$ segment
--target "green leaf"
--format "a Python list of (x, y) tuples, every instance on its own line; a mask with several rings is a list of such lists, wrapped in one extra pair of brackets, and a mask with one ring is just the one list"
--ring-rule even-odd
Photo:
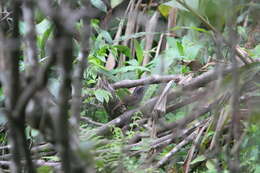
[(41, 167), (37, 168), (37, 173), (53, 173), (53, 168), (50, 166), (39, 166)]
[(140, 32), (132, 34), (126, 36), (122, 36), (118, 39), (114, 40), (114, 42), (123, 41), (135, 38), (137, 38), (145, 36), (149, 34), (153, 34), (153, 35), (157, 34), (161, 34), (161, 32), (149, 32), (151, 33), (145, 32)]
[(162, 5), (159, 5), (158, 9), (161, 14), (165, 17), (169, 17), (168, 16), (172, 7), (168, 6), (170, 5), (160, 4)]
[(94, 18), (95, 19), (91, 19), (91, 27), (92, 27), (97, 30), (98, 28), (99, 30), (99, 26), (100, 22), (99, 20)]
[(203, 155), (200, 155), (194, 159), (191, 163), (192, 164), (193, 164), (207, 160), (205, 159), (207, 158)]
[(104, 12), (107, 12), (107, 8), (105, 4), (102, 0), (91, 0), (91, 2), (90, 0), (91, 4), (100, 10)]
[(206, 168), (207, 166), (208, 170), (212, 171), (216, 171), (215, 167), (212, 161), (210, 160), (209, 159), (206, 163)]
[(24, 35), (26, 31), (25, 30), (26, 26), (25, 28), (25, 22), (20, 21), (19, 24), (19, 32), (23, 35)]
[(108, 91), (100, 89), (99, 89), (94, 92), (95, 96), (97, 99), (99, 101), (103, 103), (104, 101), (107, 102), (109, 101), (109, 97), (112, 97), (111, 93), (108, 92)]
[[(187, 9), (185, 8), (177, 2), (175, 1), (177, 0), (171, 0), (173, 1), (169, 1), (164, 3), (159, 6), (159, 10), (161, 12), (160, 10), (164, 10), (162, 14), (168, 14), (165, 16), (168, 16), (170, 10), (170, 9), (174, 7), (175, 8), (179, 8), (177, 9), (187, 11)], [(165, 6), (167, 7), (162, 7)], [(167, 11), (168, 9), (169, 11)]]
[(143, 50), (141, 46), (137, 40), (134, 40), (134, 44), (137, 58), (139, 65), (141, 65), (143, 60), (144, 55)]
[(247, 31), (246, 27), (238, 26), (237, 29), (240, 36), (242, 36), (243, 39), (247, 40), (248, 38)]
[(123, 2), (123, 0), (111, 0), (110, 2), (111, 8), (114, 8)]
[(183, 74), (186, 73), (190, 72), (190, 70), (188, 66), (182, 65), (181, 71)]
[(45, 19), (40, 22), (40, 23), (36, 25), (36, 32), (41, 35), (46, 32), (46, 30), (50, 28), (51, 26), (51, 22), (47, 19), (45, 17)]
[[(158, 7), (160, 12), (166, 17), (168, 16), (169, 12), (170, 11), (172, 7), (176, 8), (180, 9), (178, 10), (188, 11), (187, 9), (180, 4), (175, 0), (172, 0), (162, 4)], [(199, 0), (186, 0), (186, 3), (189, 4), (190, 7), (195, 10), (198, 10), (199, 6)]]
[(45, 156), (41, 158), (52, 161), (57, 161), (55, 162), (60, 161), (60, 158), (58, 156), (54, 155), (55, 156)]
[(140, 66), (128, 66), (119, 68), (116, 69), (111, 71), (112, 74), (123, 73), (125, 73), (129, 71), (133, 71), (138, 70), (150, 72), (151, 71), (147, 68)]
[(249, 50), (249, 54), (252, 58), (256, 58), (260, 57), (260, 44), (256, 45), (257, 46), (253, 49)]
[(199, 13), (207, 19), (209, 23), (213, 25), (215, 27), (220, 30), (224, 27), (227, 20), (236, 13), (236, 10), (234, 9), (236, 6), (237, 5), (232, 5), (232, 1), (222, 0), (207, 0), (205, 1), (200, 1), (199, 12)]
[(45, 49), (46, 43), (49, 37), (50, 36), (53, 29), (53, 28), (51, 25), (43, 34), (41, 38), (39, 39), (40, 55), (41, 58), (45, 57)]
[(36, 24), (40, 23), (41, 21), (45, 19), (45, 15), (43, 14), (41, 10), (35, 10), (35, 18)]
[(177, 41), (176, 44), (180, 55), (183, 56), (184, 56), (184, 47), (183, 47), (181, 42)]
[(118, 49), (120, 53), (122, 53), (128, 57), (131, 57), (131, 49), (130, 51), (129, 47), (121, 45), (115, 45), (114, 47)]
[(199, 52), (202, 47), (202, 45), (198, 43), (194, 42), (187, 36), (186, 36), (184, 37), (183, 37), (182, 41), (182, 45), (184, 49), (184, 53), (183, 57), (184, 56), (186, 60), (194, 60), (197, 56)]
[(34, 137), (38, 136), (39, 135), (39, 131), (34, 129), (31, 129), (31, 136)]
[(186, 28), (194, 30), (201, 32), (208, 33), (210, 32), (206, 30), (205, 29), (193, 26), (189, 27)]
[(138, 66), (139, 64), (137, 60), (136, 59), (132, 59), (126, 62), (126, 63), (132, 66)]
[(4, 97), (5, 99), (3, 92), (3, 90), (0, 86), (0, 102), (4, 101)]
[(113, 42), (112, 38), (109, 33), (110, 32), (104, 31), (106, 30), (101, 30), (100, 34), (101, 34), (104, 39), (110, 44), (114, 43)]

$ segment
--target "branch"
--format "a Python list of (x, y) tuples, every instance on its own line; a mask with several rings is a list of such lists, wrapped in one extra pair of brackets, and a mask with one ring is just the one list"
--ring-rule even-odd
[(96, 126), (102, 126), (105, 124), (94, 121), (91, 119), (87, 117), (80, 117), (80, 120), (85, 122), (88, 123), (92, 124)]
[(133, 114), (138, 111), (138, 109), (135, 109), (128, 111), (124, 113), (115, 119), (114, 119), (106, 124), (94, 130), (93, 133), (95, 133), (97, 135), (107, 135), (105, 134), (109, 133), (110, 128), (114, 126), (119, 127), (120, 127), (128, 123), (130, 120)]
[(12, 148), (11, 153), (12, 151), (12, 159), (11, 168), (12, 172), (19, 172), (22, 170), (22, 166), (21, 161), (22, 157), (25, 157), (26, 163), (26, 167), (29, 173), (34, 173), (35, 171), (31, 158), (30, 154), (25, 135), (25, 117), (23, 112), (18, 116), (16, 115), (14, 110), (17, 103), (17, 98), (19, 98), (21, 90), (20, 82), (19, 63), (19, 57), (21, 56), (21, 52), (20, 48), (21, 44), (19, 28), (19, 24), (21, 16), (21, 2), (18, 0), (11, 0), (11, 7), (13, 11), (12, 16), (13, 28), (11, 33), (11, 37), (7, 41), (8, 44), (6, 52), (8, 65), (8, 70), (6, 78), (6, 98), (7, 116), (10, 134), (9, 135)]
[(76, 130), (78, 131), (80, 116), (81, 107), (82, 103), (81, 99), (82, 95), (82, 89), (83, 83), (82, 85), (83, 78), (83, 74), (85, 69), (87, 65), (87, 58), (89, 51), (89, 40), (90, 34), (89, 30), (91, 29), (90, 26), (90, 21), (85, 18), (84, 19), (84, 26), (82, 36), (82, 44), (81, 51), (78, 58), (78, 64), (74, 72), (74, 74), (72, 82), (74, 89), (74, 93), (72, 96), (72, 109), (71, 107), (72, 113), (72, 117), (74, 129), (78, 129)]
[(22, 93), (17, 102), (15, 109), (16, 115), (19, 116), (20, 114), (25, 108), (29, 101), (36, 92), (41, 89), (45, 87), (46, 85), (47, 84), (49, 71), (51, 67), (55, 62), (56, 58), (56, 54), (53, 52), (52, 51), (52, 56), (49, 57), (47, 61), (42, 68), (39, 69), (36, 77), (34, 81), (28, 86), (25, 89)]
[(185, 99), (180, 102), (177, 103), (172, 105), (168, 106), (166, 110), (166, 113), (172, 112), (182, 107), (197, 101), (199, 99), (203, 97), (208, 92), (204, 91), (201, 91), (197, 92), (193, 95), (192, 96)]
[[(210, 82), (218, 79), (218, 77), (226, 75), (232, 71), (232, 67), (228, 67), (224, 68), (221, 74), (222, 75), (217, 74), (215, 70), (214, 69), (210, 71), (206, 72), (199, 76), (193, 79), (187, 84), (182, 87), (180, 87), (173, 91), (168, 94), (167, 98), (167, 102), (171, 101), (177, 98), (182, 95), (184, 91), (188, 91), (204, 86)], [(145, 116), (150, 115), (150, 113), (154, 106), (158, 97), (154, 97), (147, 101), (145, 104), (138, 108), (124, 113), (117, 118), (111, 121), (105, 125), (95, 130), (94, 130), (97, 135), (104, 135), (108, 133), (109, 133), (109, 128), (112, 126), (120, 126), (124, 125), (129, 122), (131, 117), (132, 117), (132, 114), (138, 111), (140, 111), (144, 113)], [(214, 106), (218, 103), (213, 103), (205, 107), (201, 108), (194, 116), (197, 117), (201, 115), (206, 113), (211, 110), (212, 106)], [(174, 123), (167, 125), (162, 129), (159, 131), (163, 131), (168, 130), (177, 125), (175, 121)], [(256, 66), (260, 64), (258, 63), (253, 63), (250, 65), (254, 65)]]
[(54, 18), (53, 20), (56, 27), (56, 37), (58, 40), (59, 45), (57, 48), (59, 54), (57, 54), (57, 59), (61, 68), (61, 80), (59, 90), (58, 103), (57, 122), (57, 126), (55, 131), (55, 135), (59, 149), (61, 160), (62, 168), (64, 173), (68, 173), (72, 172), (71, 161), (71, 148), (69, 140), (70, 137), (69, 132), (69, 124), (68, 120), (69, 116), (69, 101), (71, 94), (71, 79), (73, 50), (72, 35), (69, 31), (65, 30), (61, 22), (64, 20), (64, 16), (59, 18)]
[(164, 76), (154, 75), (149, 77), (136, 80), (125, 80), (112, 84), (112, 86), (114, 89), (123, 88), (130, 88), (142, 85), (152, 84), (165, 83), (166, 83), (172, 80), (177, 83), (182, 77), (182, 75), (168, 75)]
[(22, 8), (23, 14), (23, 16), (27, 30), (26, 29), (25, 43), (27, 47), (26, 48), (26, 52), (25, 61), (27, 76), (34, 76), (32, 75), (36, 74), (38, 65), (38, 55), (36, 41), (36, 32), (34, 18), (34, 4), (33, 0), (24, 0)]
[(181, 142), (178, 144), (168, 153), (153, 167), (157, 168), (161, 167), (164, 164), (177, 152), (184, 146), (190, 142), (190, 141), (194, 140), (197, 134), (196, 132), (198, 131), (196, 131), (191, 134)]

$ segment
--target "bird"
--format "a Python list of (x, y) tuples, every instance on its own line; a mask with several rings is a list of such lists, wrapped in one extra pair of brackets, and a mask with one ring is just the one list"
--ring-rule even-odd
[(139, 86), (137, 87), (136, 87), (131, 95), (129, 95), (125, 96), (122, 100), (123, 104), (127, 106), (136, 106), (142, 101), (145, 91), (145, 87), (143, 86)]

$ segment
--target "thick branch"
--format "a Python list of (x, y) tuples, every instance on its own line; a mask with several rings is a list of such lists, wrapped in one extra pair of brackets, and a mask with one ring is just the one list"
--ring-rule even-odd
[(125, 80), (115, 83), (112, 85), (114, 89), (123, 88), (130, 88), (142, 85), (152, 84), (165, 83), (170, 82), (168, 81), (174, 80), (174, 82), (179, 82), (182, 77), (182, 75), (168, 75), (164, 76), (154, 75), (149, 77), (136, 80)]
[(139, 110), (137, 109), (133, 109), (135, 110), (131, 110), (124, 113), (120, 116), (104, 125), (96, 129), (95, 129), (93, 133), (95, 133), (97, 135), (104, 135), (110, 132), (110, 128), (114, 126), (119, 127), (123, 126), (124, 125), (129, 122), (133, 114)]

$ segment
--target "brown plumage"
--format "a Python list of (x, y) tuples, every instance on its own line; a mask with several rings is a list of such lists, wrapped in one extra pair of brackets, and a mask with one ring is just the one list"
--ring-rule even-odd
[(141, 102), (145, 92), (143, 91), (145, 91), (145, 87), (143, 86), (140, 86), (136, 87), (131, 95), (125, 96), (122, 100), (123, 104), (127, 106), (136, 106)]

